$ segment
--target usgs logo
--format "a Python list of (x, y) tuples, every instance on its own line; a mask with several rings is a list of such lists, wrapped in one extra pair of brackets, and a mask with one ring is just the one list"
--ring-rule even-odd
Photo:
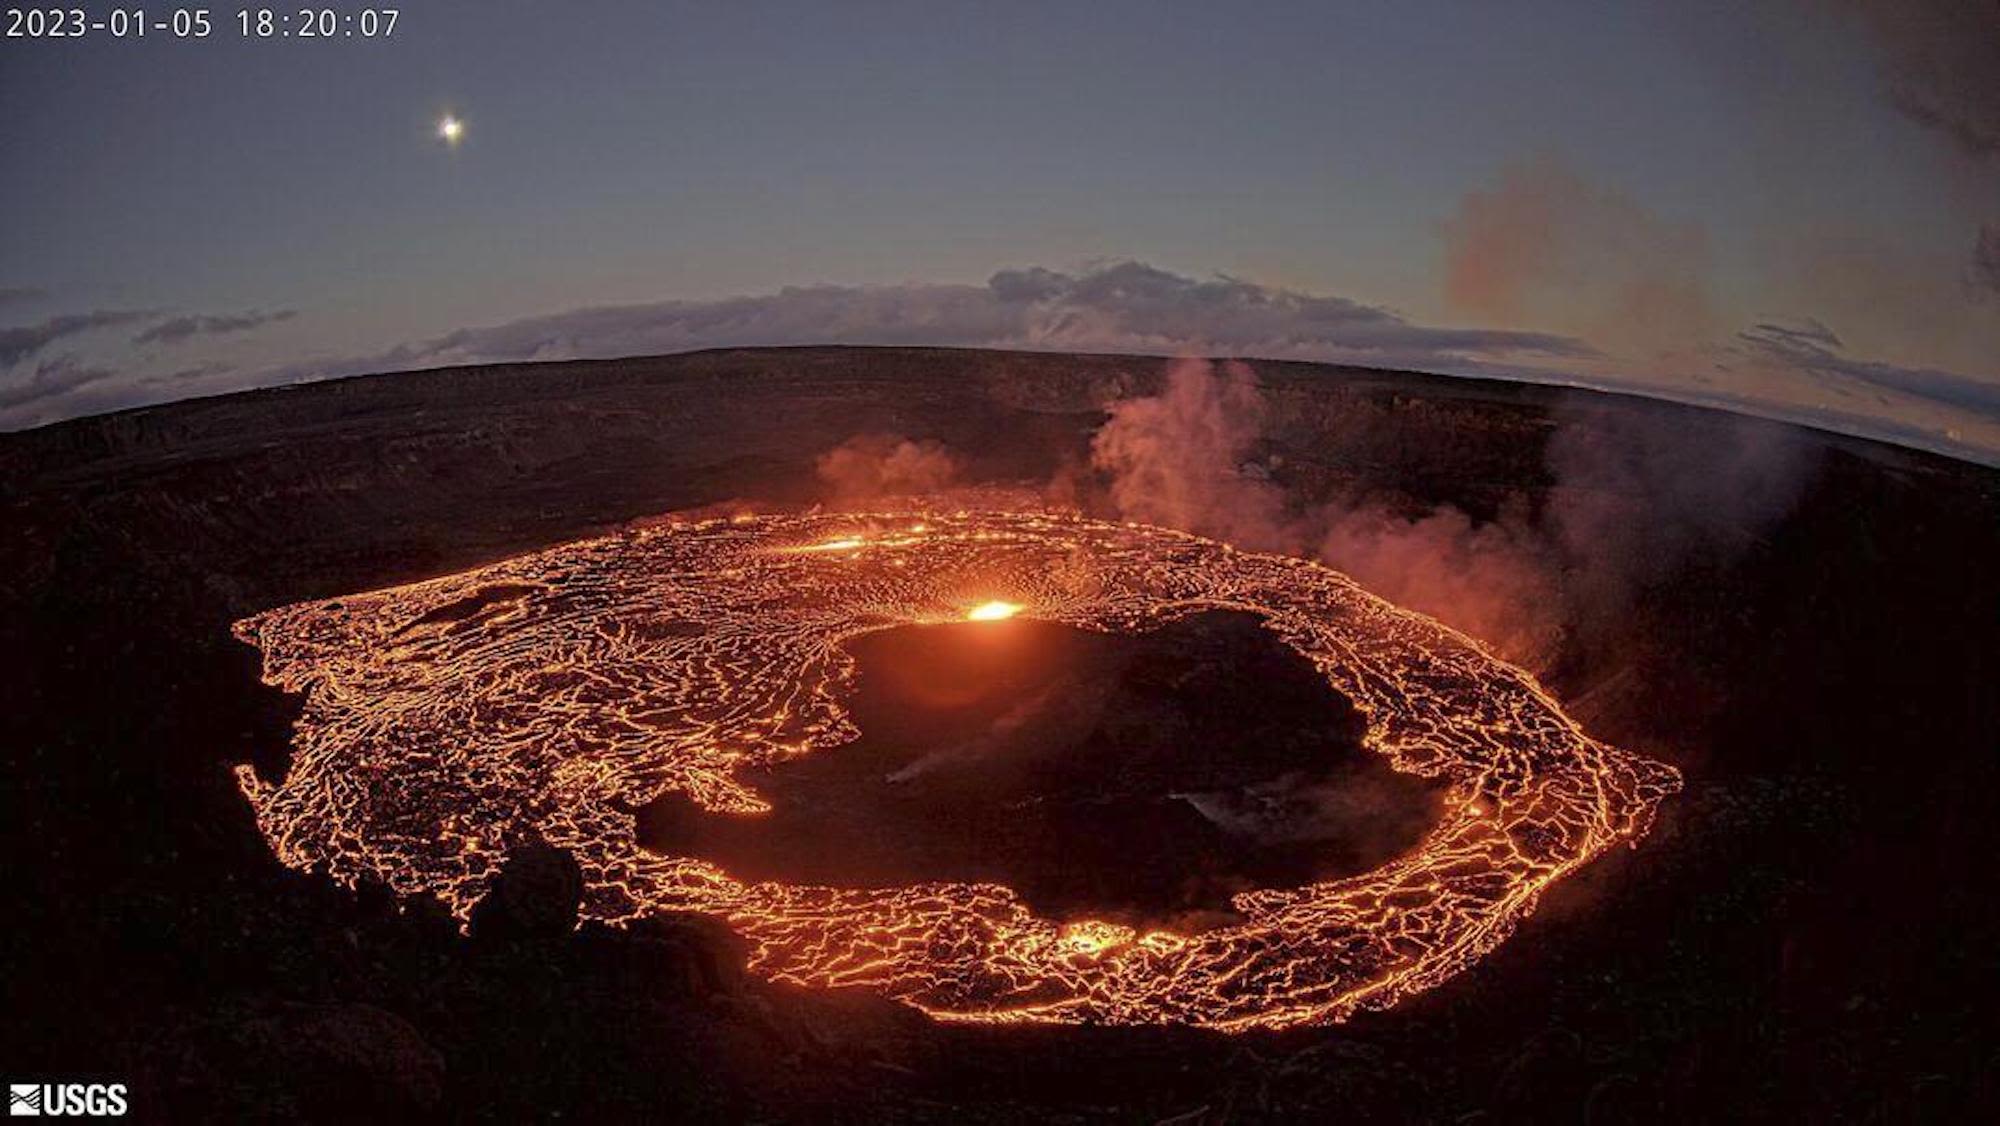
[(10, 1084), (9, 1115), (18, 1117), (63, 1116), (117, 1117), (127, 1112), (126, 1088), (125, 1084), (92, 1084), (70, 1083), (22, 1084)]

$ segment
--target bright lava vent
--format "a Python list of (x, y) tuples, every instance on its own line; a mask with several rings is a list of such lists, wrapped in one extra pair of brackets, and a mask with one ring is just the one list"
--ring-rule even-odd
[(1017, 615), (1023, 608), (1018, 604), (1004, 601), (994, 600), (981, 603), (968, 611), (965, 618), (970, 621), (995, 621), (1008, 619)]
[[(1386, 604), (1326, 567), (1160, 529), (1059, 515), (978, 512), (757, 517), (648, 528), (567, 545), (427, 582), (272, 610), (236, 623), (236, 634), (264, 651), (266, 682), (307, 696), (285, 780), (268, 785), (246, 765), (237, 774), (267, 839), (285, 864), (438, 897), (463, 919), (489, 887), (512, 844), (536, 835), (574, 854), (586, 877), (585, 917), (614, 925), (668, 909), (719, 916), (751, 942), (753, 972), (809, 987), (865, 986), (945, 1019), (991, 1022), (1183, 1023), (1228, 1030), (1336, 1021), (1438, 984), (1501, 943), (1549, 885), (1618, 841), (1637, 841), (1680, 776), (1671, 768), (1590, 740), (1530, 677), (1430, 619)], [(859, 888), (742, 881), (700, 857), (659, 857), (637, 844), (633, 810), (675, 791), (710, 813), (753, 817), (769, 807), (737, 772), (841, 745), (857, 734), (843, 704), (855, 675), (847, 640), (899, 625), (1029, 618), (1100, 631), (1141, 631), (1212, 609), (1251, 613), (1306, 659), (1366, 718), (1365, 744), (1398, 768), (1448, 785), (1444, 816), (1417, 848), (1362, 876), (1236, 895), (1237, 923), (1189, 934), (1035, 916), (1008, 887), (984, 882)]]

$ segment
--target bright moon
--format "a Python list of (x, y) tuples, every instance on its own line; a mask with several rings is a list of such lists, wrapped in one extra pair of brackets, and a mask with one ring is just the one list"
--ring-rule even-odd
[(461, 140), (464, 130), (464, 123), (453, 115), (446, 115), (439, 122), (437, 128), (438, 136), (449, 145), (455, 145)]

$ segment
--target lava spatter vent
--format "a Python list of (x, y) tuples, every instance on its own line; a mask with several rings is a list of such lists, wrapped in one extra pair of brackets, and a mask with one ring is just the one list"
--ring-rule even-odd
[[(586, 877), (585, 917), (616, 925), (662, 910), (721, 917), (751, 943), (753, 972), (809, 987), (866, 986), (945, 1019), (990, 1022), (1183, 1023), (1227, 1030), (1336, 1021), (1438, 984), (1492, 949), (1533, 909), (1541, 890), (1613, 844), (1643, 836), (1658, 803), (1680, 785), (1676, 771), (1589, 739), (1528, 675), (1430, 619), (1386, 604), (1328, 568), (1161, 529), (1059, 515), (975, 513), (759, 517), (657, 527), (571, 544), (427, 582), (272, 610), (237, 623), (236, 634), (263, 649), (266, 682), (306, 696), (287, 777), (270, 785), (245, 766), (237, 774), (267, 839), (285, 864), (440, 898), (463, 919), (486, 891), (513, 843), (537, 836), (574, 853)], [(843, 703), (856, 675), (847, 640), (906, 624), (1035, 619), (1099, 631), (1142, 631), (1207, 610), (1250, 612), (1318, 669), (1366, 720), (1365, 745), (1397, 768), (1445, 785), (1444, 815), (1415, 849), (1362, 876), (1235, 895), (1236, 922), (1192, 933), (1038, 917), (1008, 886), (972, 882), (865, 888), (743, 881), (700, 857), (657, 856), (637, 843), (634, 810), (674, 791), (713, 815), (754, 816), (770, 807), (738, 774), (847, 743), (857, 734)]]

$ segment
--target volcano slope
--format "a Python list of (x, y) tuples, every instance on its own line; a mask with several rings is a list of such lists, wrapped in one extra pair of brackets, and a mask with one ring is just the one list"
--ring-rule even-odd
[[(298, 699), (259, 685), (259, 654), (230, 636), (232, 624), (274, 608), (425, 580), (618, 530), (627, 520), (744, 497), (778, 505), (815, 499), (814, 457), (858, 433), (897, 432), (949, 445), (972, 483), (1041, 479), (1081, 462), (1109, 401), (1158, 387), (1161, 361), (921, 350), (799, 349), (371, 377), (87, 419), (0, 439), (11, 807), (5, 829), (21, 909), (4, 939), (11, 1074), (115, 1077), (145, 1106), (182, 1117), (580, 1114), (925, 1119), (1292, 1117), (1335, 1110), (1377, 1118), (1923, 1116), (1993, 1099), (1991, 950), (2000, 930), (1983, 869), (2000, 836), (1989, 810), (1999, 730), (1992, 663), (2000, 508), (1991, 471), (1845, 439), (1795, 434), (1814, 454), (1795, 504), (1732, 552), (1679, 559), (1612, 613), (1572, 621), (1542, 679), (1594, 737), (1679, 767), (1686, 781), (1638, 851), (1614, 849), (1547, 892), (1513, 939), (1436, 988), (1338, 1026), (1224, 1036), (1192, 1029), (942, 1025), (871, 991), (807, 989), (743, 972), (756, 947), (700, 916), (574, 927), (590, 882), (563, 850), (525, 841), (502, 863), (464, 934), (444, 909), (364, 880), (351, 892), (274, 857), (230, 767), (249, 762), (260, 785), (286, 780)], [(1293, 364), (1263, 364), (1277, 482), (1302, 504), (1365, 487), (1490, 518), (1515, 499), (1547, 496), (1551, 437), (1660, 421), (1698, 447), (1724, 426), (1710, 412), (1578, 392)], [(670, 817), (632, 810), (663, 834)]]

